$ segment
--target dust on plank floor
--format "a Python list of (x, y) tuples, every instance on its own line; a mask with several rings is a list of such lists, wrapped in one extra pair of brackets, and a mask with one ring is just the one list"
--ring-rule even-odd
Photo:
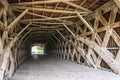
[(24, 62), (15, 73), (13, 77), (12, 76), (11, 80), (120, 80), (120, 75), (117, 75), (111, 72), (109, 72), (97, 69), (86, 67), (88, 66), (85, 66), (64, 60), (59, 59), (52, 57), (40, 56), (34, 55), (34, 58), (32, 57)]

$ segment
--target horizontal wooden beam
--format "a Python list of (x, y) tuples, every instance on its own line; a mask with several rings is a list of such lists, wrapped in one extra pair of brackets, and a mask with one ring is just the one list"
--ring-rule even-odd
[[(35, 10), (33, 11), (38, 11), (51, 12), (59, 13), (72, 14), (76, 14), (76, 12), (75, 11), (71, 11), (65, 10), (67, 11), (63, 10), (57, 10), (51, 9), (39, 8), (27, 7), (20, 6), (22, 7), (18, 6), (12, 6), (12, 8), (24, 9)], [(81, 11), (77, 13), (83, 14), (87, 14), (88, 12)]]
[(47, 22), (32, 22), (32, 24), (50, 24), (57, 25), (55, 24), (59, 25), (57, 24), (62, 24), (64, 23), (60, 23), (54, 22), (55, 23), (49, 22), (45, 23)]
[[(77, 17), (77, 15), (73, 16), (69, 16), (57, 17), (54, 18), (42, 15), (38, 14), (34, 12), (35, 13), (31, 12), (27, 12), (27, 14), (32, 15), (38, 17), (42, 18), (41, 17), (43, 18), (41, 19), (38, 20), (42, 20), (55, 20), (63, 22), (67, 22), (72, 23), (72, 22), (66, 20), (62, 20), (62, 19), (75, 18)], [(15, 8), (13, 8), (14, 10), (19, 12), (23, 12), (23, 10), (19, 10)], [(80, 15), (84, 16), (86, 15), (82, 14)], [(37, 21), (38, 19), (34, 19)]]
[[(96, 31), (97, 33), (102, 32), (106, 30), (107, 30), (107, 26), (110, 26), (110, 28), (115, 28), (119, 27), (120, 23), (120, 22), (116, 22), (116, 23), (108, 25), (103, 27), (101, 25), (101, 28), (96, 29)], [(93, 34), (94, 33), (90, 31), (85, 33), (80, 34), (80, 36), (84, 36)]]
[[(57, 27), (61, 27), (61, 24), (53, 25), (48, 25), (50, 26), (46, 25), (48, 26), (44, 26), (40, 24), (30, 24), (35, 27), (35, 26), (39, 28), (52, 28)], [(28, 24), (28, 22), (24, 23), (22, 24)], [(30, 23), (30, 22), (29, 21), (29, 23)]]
[(40, 34), (49, 34), (53, 32), (54, 31), (46, 31), (48, 32), (44, 31), (31, 31), (32, 35), (33, 33)]
[(55, 20), (60, 21), (55, 23), (67, 23), (65, 24), (70, 25), (74, 24), (74, 22), (63, 20), (58, 19), (54, 19), (50, 18), (52, 19), (26, 19), (20, 20), (20, 23), (24, 23), (33, 22), (39, 22), (37, 21), (45, 23), (42, 21), (47, 21), (48, 22), (53, 20), (54, 22)]
[[(44, 1), (45, 0), (41, 1), (37, 1), (27, 2), (13, 3), (10, 5), (32, 5), (35, 4), (33, 5), (38, 4), (48, 4), (53, 3), (62, 2), (62, 0), (48, 0)], [(71, 0), (63, 0), (66, 1), (73, 1)], [(76, 1), (78, 0), (73, 0)]]

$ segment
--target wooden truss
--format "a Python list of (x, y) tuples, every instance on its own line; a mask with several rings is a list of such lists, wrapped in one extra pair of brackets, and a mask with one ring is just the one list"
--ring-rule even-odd
[[(30, 51), (29, 50), (31, 45), (34, 41), (47, 41), (46, 46), (48, 50), (51, 55), (55, 55), (57, 57), (73, 61), (75, 61), (78, 63), (82, 63), (91, 67), (98, 68), (105, 68), (111, 70), (116, 73), (120, 73), (120, 39), (119, 28), (120, 30), (120, 19), (116, 18), (118, 17), (120, 12), (119, 10), (120, 6), (119, 5), (120, 1), (118, 0), (111, 0), (109, 1), (105, 4), (95, 10), (90, 9), (92, 6), (96, 4), (100, 0), (96, 0), (91, 4), (87, 7), (83, 7), (87, 0), (83, 0), (81, 3), (80, 0), (52, 0), (38, 1), (26, 2), (22, 2), (18, 0), (18, 3), (8, 3), (7, 0), (0, 0), (0, 4), (2, 5), (0, 12), (0, 30), (2, 31), (0, 39), (0, 80), (4, 80), (10, 78), (18, 67), (29, 55)], [(50, 4), (54, 4), (54, 6), (48, 5)], [(60, 4), (64, 4), (61, 7)], [(52, 44), (52, 49), (51, 47)]]

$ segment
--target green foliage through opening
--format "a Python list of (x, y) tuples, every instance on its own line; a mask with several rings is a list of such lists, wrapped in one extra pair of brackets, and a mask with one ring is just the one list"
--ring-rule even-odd
[(32, 54), (44, 54), (44, 46), (33, 46), (32, 49)]

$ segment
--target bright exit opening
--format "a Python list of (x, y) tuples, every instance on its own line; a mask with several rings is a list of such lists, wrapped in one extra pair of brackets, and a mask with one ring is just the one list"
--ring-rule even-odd
[(31, 54), (37, 54), (41, 55), (44, 54), (44, 45), (42, 44), (38, 45), (36, 45), (32, 47)]

